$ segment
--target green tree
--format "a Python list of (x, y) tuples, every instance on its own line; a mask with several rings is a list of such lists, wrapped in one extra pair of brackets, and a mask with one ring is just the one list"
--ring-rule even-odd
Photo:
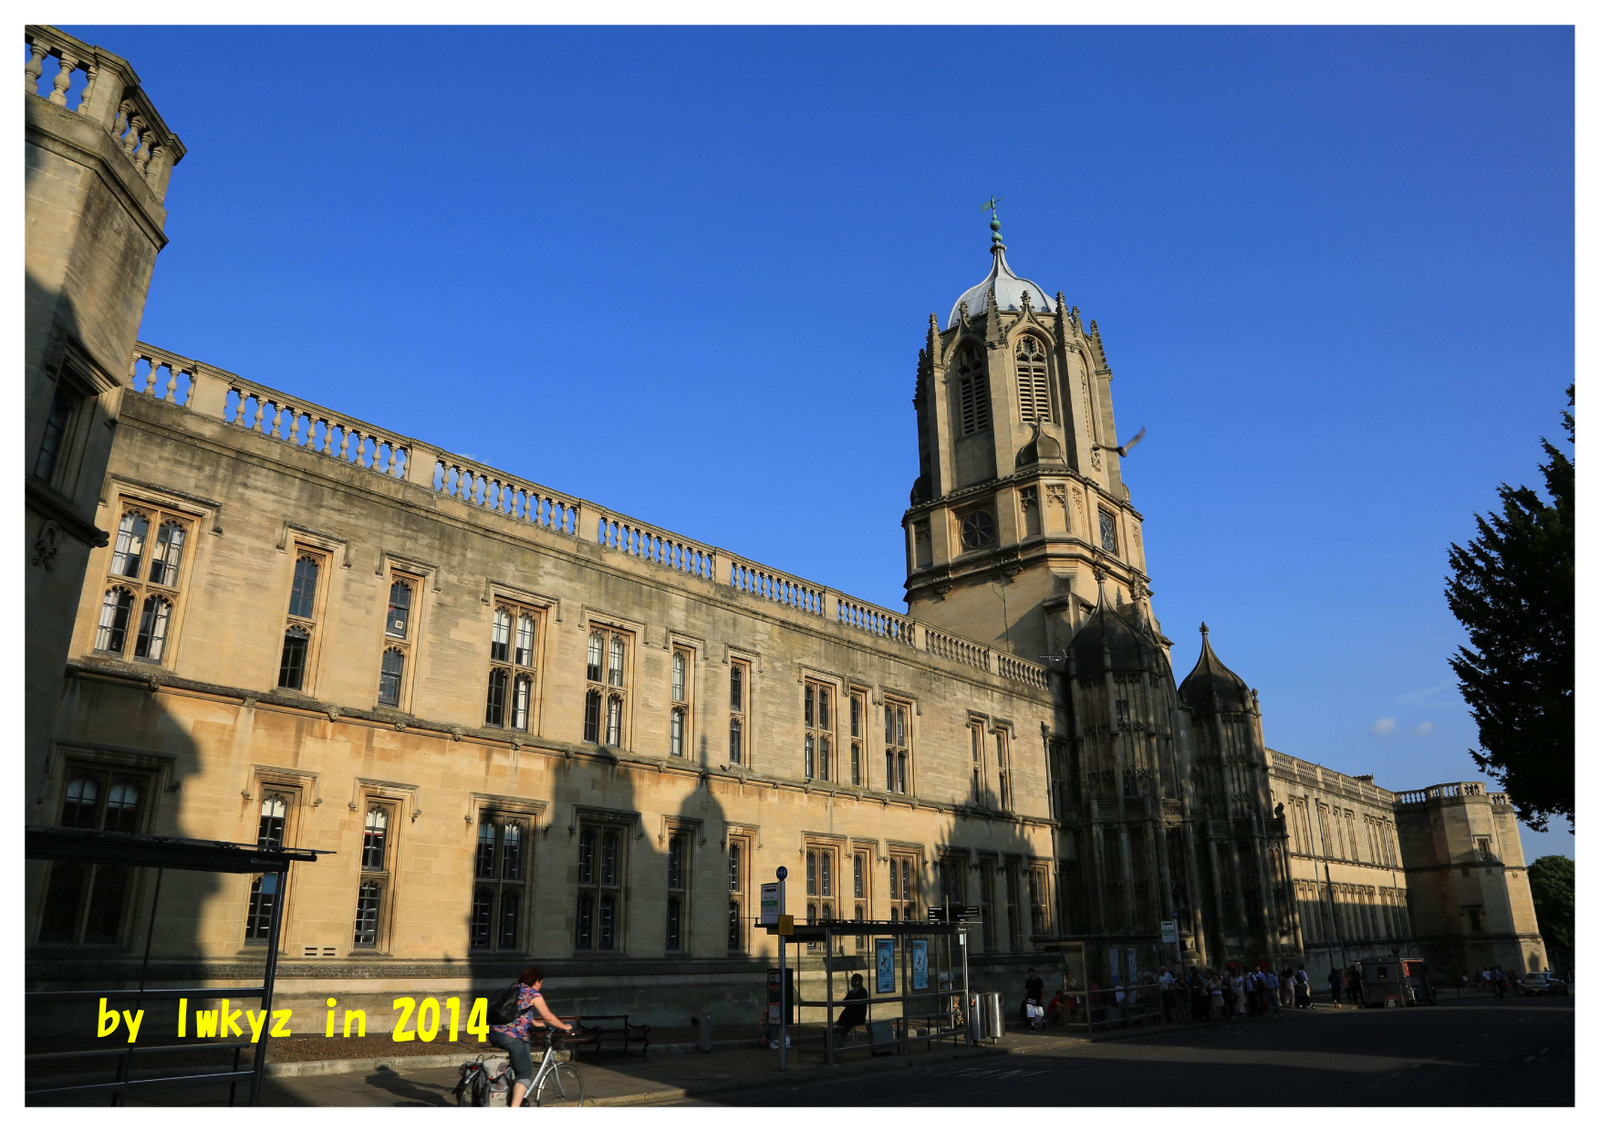
[[(1522, 821), (1542, 832), (1552, 814), (1574, 820), (1574, 463), (1547, 440), (1541, 441), (1548, 462), (1541, 465), (1548, 502), (1528, 487), (1499, 486), (1503, 513), (1475, 517), (1478, 534), (1465, 548), (1452, 544), (1449, 557), (1454, 576), (1447, 580), (1446, 596), (1452, 612), (1468, 632), (1470, 646), (1459, 649), (1450, 662), (1479, 730), (1479, 747), (1471, 752), (1477, 766), (1503, 784)], [(1570, 444), (1575, 434), (1571, 411), (1561, 414)], [(1574, 388), (1568, 387), (1569, 410), (1573, 405)]]
[(1527, 874), (1540, 931), (1547, 949), (1552, 952), (1571, 952), (1574, 942), (1575, 861), (1557, 854), (1539, 857), (1529, 866)]

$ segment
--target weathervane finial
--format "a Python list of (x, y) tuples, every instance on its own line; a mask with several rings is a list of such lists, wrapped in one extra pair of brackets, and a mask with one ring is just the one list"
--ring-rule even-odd
[(998, 247), (1003, 245), (1000, 233), (1001, 226), (997, 214), (997, 204), (1004, 199), (991, 195), (988, 201), (980, 208), (991, 212), (990, 226), (992, 233), (992, 244)]

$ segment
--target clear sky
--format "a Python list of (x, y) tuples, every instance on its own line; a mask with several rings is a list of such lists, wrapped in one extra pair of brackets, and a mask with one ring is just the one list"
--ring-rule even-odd
[[(1538, 483), (1539, 436), (1555, 438), (1574, 368), (1574, 38), (1569, 28), (452, 29), (69, 28), (130, 60), (189, 153), (172, 177), (167, 233), (141, 331), (143, 339), (892, 608), (903, 608), (903, 513), (916, 469), (912, 384), (927, 322), (988, 271), (986, 198), (998, 193), (1011, 265), (1099, 321), (1121, 432), (1149, 431), (1123, 468), (1144, 525), (1155, 603), (1180, 676), (1194, 663), (1202, 618), (1222, 659), (1259, 689), (1269, 746), (1401, 789), (1480, 776), (1466, 753), (1477, 737), (1446, 661), (1464, 638), (1442, 598), (1449, 542), (1467, 540), (1500, 481)], [(1573, 849), (1560, 822), (1555, 833), (1524, 836), (1529, 856)]]

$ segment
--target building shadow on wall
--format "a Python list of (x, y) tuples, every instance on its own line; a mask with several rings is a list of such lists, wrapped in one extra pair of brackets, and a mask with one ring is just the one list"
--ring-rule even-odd
[[(266, 946), (249, 946), (224, 956), (202, 939), (199, 928), (207, 915), (215, 922), (220, 902), (243, 918), (250, 901), (252, 876), (126, 866), (115, 862), (88, 863), (27, 861), (24, 978), (27, 991), (102, 991), (203, 985), (204, 980), (222, 980), (225, 985), (259, 985), (265, 974)], [(185, 728), (161, 706), (161, 697), (146, 683), (68, 675), (58, 718), (59, 738), (40, 769), (30, 807), (33, 824), (181, 837), (198, 836), (179, 816), (186, 790), (200, 772), (200, 752)], [(128, 1018), (119, 1013), (116, 1027), (104, 1037), (98, 1000), (27, 1008), (24, 1043), (29, 1053), (69, 1048), (130, 1049)], [(171, 1001), (110, 1001), (107, 1009), (128, 1010), (140, 1024), (134, 1049), (176, 1042), (179, 1004)], [(116, 1064), (110, 1059), (74, 1064), (75, 1083), (113, 1079)], [(226, 1104), (227, 1085), (198, 1085), (184, 1094), (184, 1104)], [(195, 1010), (217, 1008), (219, 1003), (189, 999), (187, 1036), (195, 1037)], [(61, 1063), (43, 1063), (40, 1074), (59, 1072)], [(234, 1007), (259, 1008), (259, 1002), (235, 1000)], [(132, 665), (119, 665), (129, 676), (144, 675)]]
[[(727, 993), (729, 891), (726, 823), (723, 808), (711, 791), (703, 743), (697, 759), (663, 758), (659, 765), (623, 762), (605, 749), (590, 746), (540, 751), (545, 771), (521, 771), (527, 803), (549, 800), (535, 820), (484, 806), (474, 826), (473, 885), (464, 924), (472, 995), (493, 1000), (528, 966), (538, 966), (547, 976), (545, 991), (551, 1009), (562, 1017), (623, 1015), (656, 1027), (683, 1027), (703, 1009), (730, 1018), (737, 997)], [(693, 785), (671, 812), (641, 808), (640, 795), (670, 789), (675, 781)], [(508, 826), (525, 845), (520, 866), (507, 861)], [(507, 898), (518, 901), (515, 929), (507, 921)], [(751, 975), (750, 1001), (761, 991), (760, 975)], [(514, 779), (496, 792), (520, 795)]]
[[(972, 782), (963, 808), (950, 816), (929, 865), (928, 906), (965, 904), (979, 908), (982, 922), (969, 927), (969, 981), (973, 993), (1001, 992), (1008, 1025), (1015, 1025), (1021, 1013), (1028, 970), (1034, 967), (1045, 981), (1048, 996), (1060, 981), (1059, 961), (1052, 955), (1033, 948), (1032, 936), (1051, 932), (1056, 915), (1051, 891), (1054, 845), (1047, 840), (1043, 848), (1023, 835), (1017, 819), (1002, 807), (998, 792), (987, 783)], [(1043, 871), (1031, 881), (1045, 890), (1030, 889), (1030, 872)]]

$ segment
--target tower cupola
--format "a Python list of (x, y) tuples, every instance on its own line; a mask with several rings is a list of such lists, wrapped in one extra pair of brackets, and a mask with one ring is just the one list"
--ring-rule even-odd
[(988, 312), (989, 293), (994, 293), (997, 310), (1016, 311), (1021, 309), (1024, 292), (1028, 295), (1029, 306), (1036, 311), (1053, 312), (1054, 308), (1043, 287), (1028, 279), (1016, 276), (1005, 259), (1005, 246), (1000, 235), (1000, 223), (997, 218), (991, 220), (993, 262), (988, 276), (962, 294), (953, 307), (946, 325), (954, 325), (959, 318), (962, 304), (966, 304), (968, 318), (975, 318)]

